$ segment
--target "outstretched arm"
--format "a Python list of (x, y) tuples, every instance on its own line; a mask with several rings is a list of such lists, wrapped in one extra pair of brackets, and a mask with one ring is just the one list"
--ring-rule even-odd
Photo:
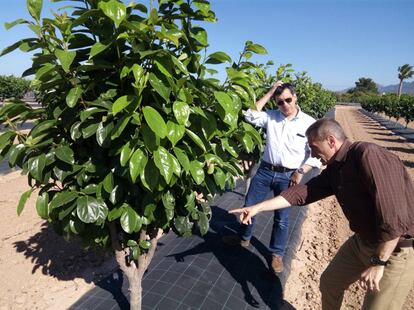
[(243, 208), (229, 210), (228, 213), (240, 213), (240, 221), (244, 224), (251, 224), (251, 218), (257, 214), (263, 211), (268, 211), (280, 209), (292, 206), (283, 196), (278, 196), (271, 199), (262, 202), (252, 206)]

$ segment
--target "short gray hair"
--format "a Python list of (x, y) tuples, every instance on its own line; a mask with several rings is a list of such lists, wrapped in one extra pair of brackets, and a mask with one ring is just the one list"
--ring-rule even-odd
[(333, 119), (329, 118), (322, 118), (314, 123), (308, 128), (306, 132), (306, 136), (313, 139), (322, 140), (330, 135), (334, 136), (338, 140), (342, 142), (347, 138), (342, 128), (338, 122)]

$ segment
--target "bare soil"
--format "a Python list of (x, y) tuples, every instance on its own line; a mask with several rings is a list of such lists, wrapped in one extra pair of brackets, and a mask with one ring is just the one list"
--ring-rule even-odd
[[(306, 219), (302, 227), (302, 244), (292, 262), (291, 274), (285, 287), (285, 299), (293, 305), (297, 310), (314, 310), (321, 309), (320, 301), (319, 280), (321, 274), (344, 241), (352, 235), (347, 222), (335, 198), (330, 197), (309, 206)], [(362, 114), (357, 107), (351, 107), (339, 106), (336, 112), (336, 119), (343, 127), (348, 138), (353, 141), (367, 141), (376, 143), (397, 154), (404, 163), (414, 181), (414, 144), (409, 142), (380, 126), (376, 122)], [(364, 294), (363, 289), (357, 284), (353, 284), (346, 293), (343, 304), (341, 309), (360, 309)], [(404, 310), (414, 309), (414, 286), (404, 305)]]
[[(0, 310), (13, 309), (66, 309), (86, 292), (93, 287), (98, 280), (116, 268), (116, 263), (101, 251), (84, 251), (79, 244), (66, 242), (62, 237), (57, 236), (47, 224), (36, 215), (35, 206), (35, 192), (19, 218), (16, 213), (16, 208), (20, 195), (28, 189), (26, 177), (16, 171), (0, 176), (0, 206), (2, 213), (0, 221)], [(309, 207), (307, 218), (303, 226), (302, 244), (293, 261), (292, 271), (285, 289), (285, 298), (299, 310), (320, 310), (320, 298), (318, 286), (320, 275), (339, 247), (351, 233), (340, 209), (334, 198), (328, 198)], [(414, 145), (384, 129), (352, 107), (339, 107), (337, 111), (337, 119), (344, 127), (350, 140), (362, 140), (375, 142), (386, 147), (397, 154), (405, 163), (409, 172), (414, 180)], [(359, 309), (363, 294), (362, 289), (355, 285), (347, 293), (344, 304), (344, 309)], [(412, 291), (403, 310), (414, 309), (414, 291)]]

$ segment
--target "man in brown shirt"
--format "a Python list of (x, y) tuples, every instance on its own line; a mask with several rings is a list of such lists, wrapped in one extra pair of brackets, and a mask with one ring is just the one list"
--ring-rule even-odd
[(414, 187), (404, 166), (397, 156), (376, 144), (364, 142), (352, 143), (346, 139), (344, 132), (338, 123), (331, 119), (321, 119), (309, 127), (306, 133), (313, 157), (319, 158), (327, 167), (321, 174), (304, 185), (298, 185), (282, 192), (280, 196), (247, 208), (231, 210), (230, 213), (240, 213), (240, 219), (245, 225), (251, 221), (251, 217), (260, 212), (284, 208), (294, 205), (302, 205), (311, 203), (332, 195), (335, 195), (350, 225), (351, 229), (355, 234), (345, 242), (321, 276), (320, 287), (322, 295), (322, 308), (328, 310), (340, 309), (344, 292), (353, 282), (359, 280), (361, 285), (367, 292), (362, 309), (401, 309), (405, 299), (414, 283), (414, 251), (413, 247), (414, 225)]

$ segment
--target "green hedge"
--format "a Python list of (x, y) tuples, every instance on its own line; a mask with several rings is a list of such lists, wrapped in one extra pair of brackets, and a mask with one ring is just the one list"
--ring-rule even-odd
[(19, 99), (23, 97), (30, 89), (30, 81), (25, 79), (13, 76), (12, 75), (8, 76), (0, 75), (0, 99), (2, 100), (10, 98), (17, 98)]
[(400, 98), (395, 94), (387, 94), (380, 96), (366, 96), (361, 98), (361, 106), (365, 109), (371, 112), (385, 113), (387, 116), (392, 117), (399, 119), (403, 118), (405, 121), (407, 126), (409, 122), (414, 121), (414, 96), (403, 94)]

